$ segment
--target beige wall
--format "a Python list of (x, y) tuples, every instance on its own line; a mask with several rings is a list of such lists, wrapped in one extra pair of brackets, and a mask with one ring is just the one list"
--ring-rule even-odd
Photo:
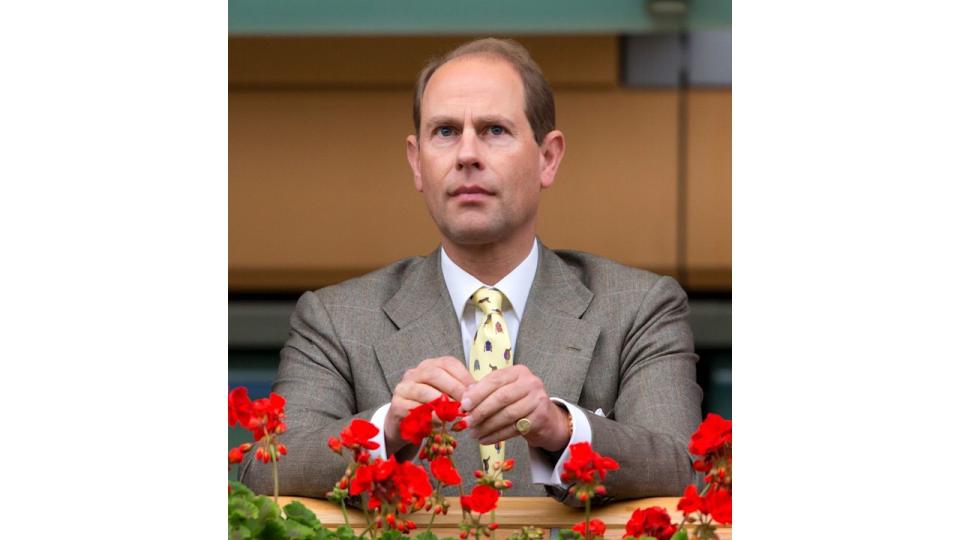
[[(403, 138), (411, 131), (410, 107), (412, 82), (426, 57), (438, 54), (463, 40), (452, 38), (232, 38), (230, 43), (229, 150), (229, 277), (231, 290), (300, 290), (343, 279), (413, 254), (426, 254), (438, 244), (438, 236), (413, 185), (404, 156)], [(544, 193), (539, 232), (547, 246), (590, 251), (629, 264), (683, 277), (690, 288), (729, 289), (730, 280), (730, 90), (693, 90), (689, 97), (690, 111), (685, 273), (681, 269), (678, 236), (677, 92), (673, 90), (630, 90), (617, 87), (618, 46), (612, 36), (523, 38), (556, 90), (559, 128), (567, 135), (568, 149), (555, 186)]]

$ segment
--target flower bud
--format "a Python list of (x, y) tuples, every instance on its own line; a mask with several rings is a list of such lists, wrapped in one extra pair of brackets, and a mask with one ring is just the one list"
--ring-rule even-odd
[(461, 420), (457, 422), (451, 427), (451, 431), (457, 432), (461, 431), (467, 428), (467, 424), (466, 420)]
[(504, 480), (502, 483), (504, 488), (507, 489), (511, 488), (513, 485), (512, 481), (510, 480)]
[(340, 454), (342, 450), (342, 442), (338, 438), (334, 437), (330, 437), (328, 440), (328, 447), (334, 452)]
[(601, 485), (596, 487), (595, 493), (598, 495), (605, 495), (607, 492), (606, 488)]
[(507, 459), (503, 464), (503, 471), (509, 471), (513, 469), (515, 464), (515, 461), (512, 457), (511, 459)]
[(481, 479), (484, 475), (483, 471), (477, 470), (474, 473), (475, 478)]
[(580, 493), (577, 498), (582, 502), (586, 502), (588, 498), (588, 495), (585, 493)]
[(411, 520), (407, 520), (406, 523), (406, 528), (408, 531), (411, 530), (416, 529), (416, 524)]
[(492, 530), (496, 530), (498, 527), (498, 523), (494, 522), (492, 522), (487, 526)]
[(459, 538), (462, 540), (465, 540), (467, 537), (468, 536), (468, 532), (467, 531), (463, 531), (459, 534)]
[(435, 433), (433, 438), (434, 442), (439, 444), (440, 443), (442, 442), (442, 439), (440, 434), (439, 433)]

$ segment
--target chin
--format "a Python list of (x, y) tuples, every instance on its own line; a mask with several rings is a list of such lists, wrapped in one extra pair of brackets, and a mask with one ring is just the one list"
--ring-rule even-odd
[(445, 227), (443, 231), (445, 237), (454, 243), (462, 245), (476, 245), (489, 244), (497, 242), (503, 237), (502, 231), (496, 228), (486, 227)]

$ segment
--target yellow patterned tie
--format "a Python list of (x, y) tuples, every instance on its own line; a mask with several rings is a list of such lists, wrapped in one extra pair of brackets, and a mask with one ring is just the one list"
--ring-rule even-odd
[[(512, 365), (511, 344), (502, 312), (503, 294), (496, 289), (480, 287), (471, 298), (471, 302), (484, 314), (476, 332), (470, 354), (470, 367), (475, 380), (479, 380), (491, 372)], [(505, 453), (503, 440), (492, 445), (480, 445), (481, 458), (486, 472), (490, 472), (490, 468), (496, 461), (504, 461)]]

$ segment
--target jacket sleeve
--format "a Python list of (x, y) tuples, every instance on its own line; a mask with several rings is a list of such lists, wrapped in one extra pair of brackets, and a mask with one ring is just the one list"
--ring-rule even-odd
[[(604, 483), (608, 494), (595, 502), (603, 504), (612, 500), (659, 496), (680, 496), (687, 485), (698, 481), (687, 448), (688, 440), (700, 423), (702, 392), (696, 381), (696, 363), (698, 358), (693, 349), (693, 338), (687, 319), (688, 311), (686, 295), (676, 281), (669, 277), (661, 277), (645, 295), (624, 341), (619, 360), (619, 391), (611, 416), (604, 417), (585, 411), (590, 423), (594, 451), (618, 460), (621, 469), (608, 474)], [(548, 491), (557, 499), (571, 506), (581, 506), (580, 501), (559, 489), (552, 488)]]
[[(289, 451), (278, 463), (280, 493), (284, 495), (324, 498), (345, 472), (347, 461), (327, 448), (328, 437), (334, 437), (355, 418), (370, 419), (377, 408), (358, 411), (353, 386), (353, 378), (349, 361), (329, 314), (316, 293), (306, 292), (299, 300), (290, 322), (291, 328), (289, 337), (281, 351), (278, 373), (272, 390), (287, 399), (285, 408), (287, 431), (279, 437)], [(273, 494), (272, 465), (255, 462), (252, 451), (246, 455), (239, 474), (240, 480), (257, 493)]]

